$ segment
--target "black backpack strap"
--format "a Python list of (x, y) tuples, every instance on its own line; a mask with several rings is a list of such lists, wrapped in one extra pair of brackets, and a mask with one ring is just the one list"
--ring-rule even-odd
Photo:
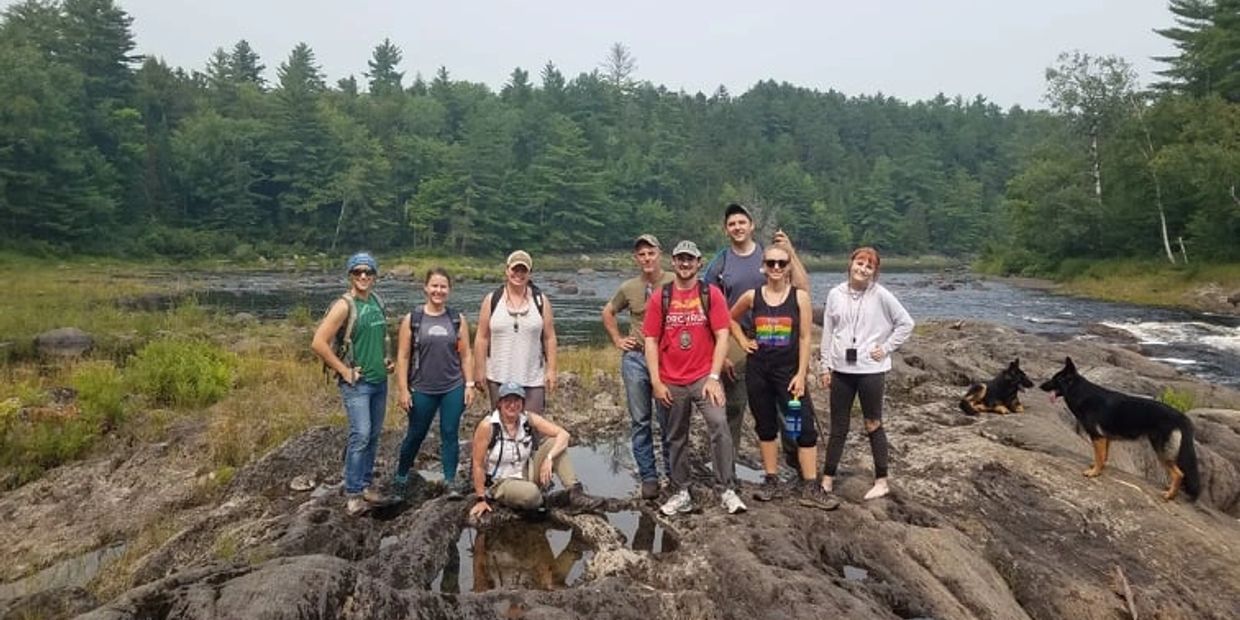
[(410, 330), (411, 334), (410, 343), (410, 361), (408, 369), (408, 379), (411, 386), (418, 367), (417, 342), (417, 338), (425, 313), (422, 306), (417, 306), (409, 313), (410, 319)]

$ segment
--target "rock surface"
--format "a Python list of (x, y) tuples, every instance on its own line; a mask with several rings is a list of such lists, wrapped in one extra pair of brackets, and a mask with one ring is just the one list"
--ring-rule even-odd
[[(868, 445), (855, 419), (836, 489), (845, 504), (835, 512), (815, 511), (788, 499), (750, 504), (749, 513), (729, 517), (703, 478), (693, 489), (703, 511), (668, 520), (634, 497), (611, 499), (607, 510), (641, 511), (677, 539), (675, 550), (658, 553), (632, 550), (615, 527), (599, 516), (552, 510), (549, 519), (576, 530), (593, 550), (584, 575), (574, 586), (555, 590), (511, 589), (441, 595), (432, 587), (464, 530), (468, 502), (448, 501), (440, 486), (416, 479), (409, 504), (365, 518), (346, 518), (339, 493), (292, 491), (289, 482), (300, 475), (327, 485), (339, 480), (343, 428), (314, 428), (239, 471), (220, 498), (205, 506), (184, 499), (191, 435), (158, 449), (143, 447), (109, 460), (74, 464), (0, 498), (0, 540), (23, 569), (1, 568), (7, 581), (108, 541), (127, 540), (146, 522), (174, 515), (180, 531), (130, 565), (131, 588), (87, 614), (86, 618), (686, 618), (1127, 618), (1130, 604), (1142, 618), (1240, 618), (1240, 392), (1198, 382), (1130, 351), (1089, 340), (1054, 342), (986, 323), (925, 324), (895, 357), (884, 414), (891, 444), (892, 496), (867, 503), (861, 499), (872, 479)], [(1203, 408), (1193, 411), (1205, 490), (1197, 502), (1160, 500), (1164, 474), (1145, 442), (1114, 443), (1109, 468), (1099, 479), (1080, 476), (1090, 459), (1089, 443), (1077, 434), (1071, 415), (1038, 392), (1025, 392), (1023, 415), (964, 417), (955, 405), (969, 382), (987, 378), (1016, 356), (1035, 382), (1056, 371), (1067, 354), (1091, 381), (1146, 396), (1170, 387), (1190, 393)], [(582, 442), (624, 435), (629, 427), (618, 382), (608, 379), (595, 391), (579, 385), (556, 394), (550, 413)], [(694, 458), (706, 455), (701, 422), (694, 422)], [(478, 527), (485, 531), (514, 515), (500, 511)], [(393, 455), (400, 432), (388, 432), (382, 455)], [(1130, 600), (1115, 581), (1117, 567), (1128, 581)], [(756, 453), (750, 428), (742, 451)], [(438, 441), (431, 437), (422, 450), (433, 457)], [(61, 617), (73, 611), (43, 610), (46, 617)]]
[(39, 334), (35, 339), (36, 352), (41, 356), (48, 357), (73, 357), (80, 356), (88, 351), (94, 345), (94, 340), (91, 335), (80, 329), (72, 327), (53, 329)]

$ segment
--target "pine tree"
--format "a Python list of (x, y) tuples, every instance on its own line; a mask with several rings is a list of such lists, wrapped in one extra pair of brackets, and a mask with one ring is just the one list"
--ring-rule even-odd
[(369, 71), (365, 74), (369, 79), (369, 91), (371, 95), (380, 97), (403, 92), (402, 80), (403, 73), (396, 70), (402, 59), (402, 51), (387, 38), (381, 44), (375, 47), (371, 58), (368, 62)]

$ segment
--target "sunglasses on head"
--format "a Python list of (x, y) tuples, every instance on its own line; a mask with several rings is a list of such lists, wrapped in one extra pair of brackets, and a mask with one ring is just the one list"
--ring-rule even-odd
[(764, 264), (767, 268), (778, 269), (783, 269), (787, 267), (790, 263), (790, 261), (786, 259), (764, 259)]
[(355, 269), (350, 272), (351, 276), (360, 277), (374, 277), (376, 273), (374, 270), (368, 269)]

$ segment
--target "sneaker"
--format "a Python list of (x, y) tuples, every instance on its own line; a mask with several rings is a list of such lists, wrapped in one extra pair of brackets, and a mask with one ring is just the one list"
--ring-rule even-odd
[(349, 497), (346, 503), (346, 513), (350, 516), (360, 516), (369, 510), (373, 506), (361, 495), (354, 495)]
[(829, 511), (837, 509), (840, 505), (839, 499), (823, 490), (819, 483), (813, 479), (804, 481), (798, 501), (803, 506)]
[(693, 501), (687, 489), (681, 489), (674, 494), (671, 498), (660, 507), (660, 511), (667, 516), (671, 516), (692, 512), (695, 508)]
[(381, 504), (387, 502), (387, 497), (385, 496), (373, 486), (369, 486), (362, 492), (362, 498), (367, 502), (374, 504)]
[(780, 481), (777, 475), (773, 474), (766, 474), (760, 487), (753, 494), (754, 500), (765, 502), (783, 498), (783, 492)]
[(889, 494), (890, 490), (888, 484), (887, 477), (876, 479), (873, 487), (864, 495), (864, 500), (870, 500), (880, 498)]
[(721, 494), (721, 500), (724, 507), (729, 514), (736, 514), (741, 512), (745, 512), (747, 508), (733, 489), (728, 489)]
[(601, 510), (605, 502), (603, 498), (590, 495), (585, 492), (582, 484), (579, 482), (573, 484), (569, 489), (569, 505), (580, 510), (596, 512)]
[(658, 499), (660, 490), (658, 480), (643, 480), (641, 484), (641, 498), (647, 500)]

